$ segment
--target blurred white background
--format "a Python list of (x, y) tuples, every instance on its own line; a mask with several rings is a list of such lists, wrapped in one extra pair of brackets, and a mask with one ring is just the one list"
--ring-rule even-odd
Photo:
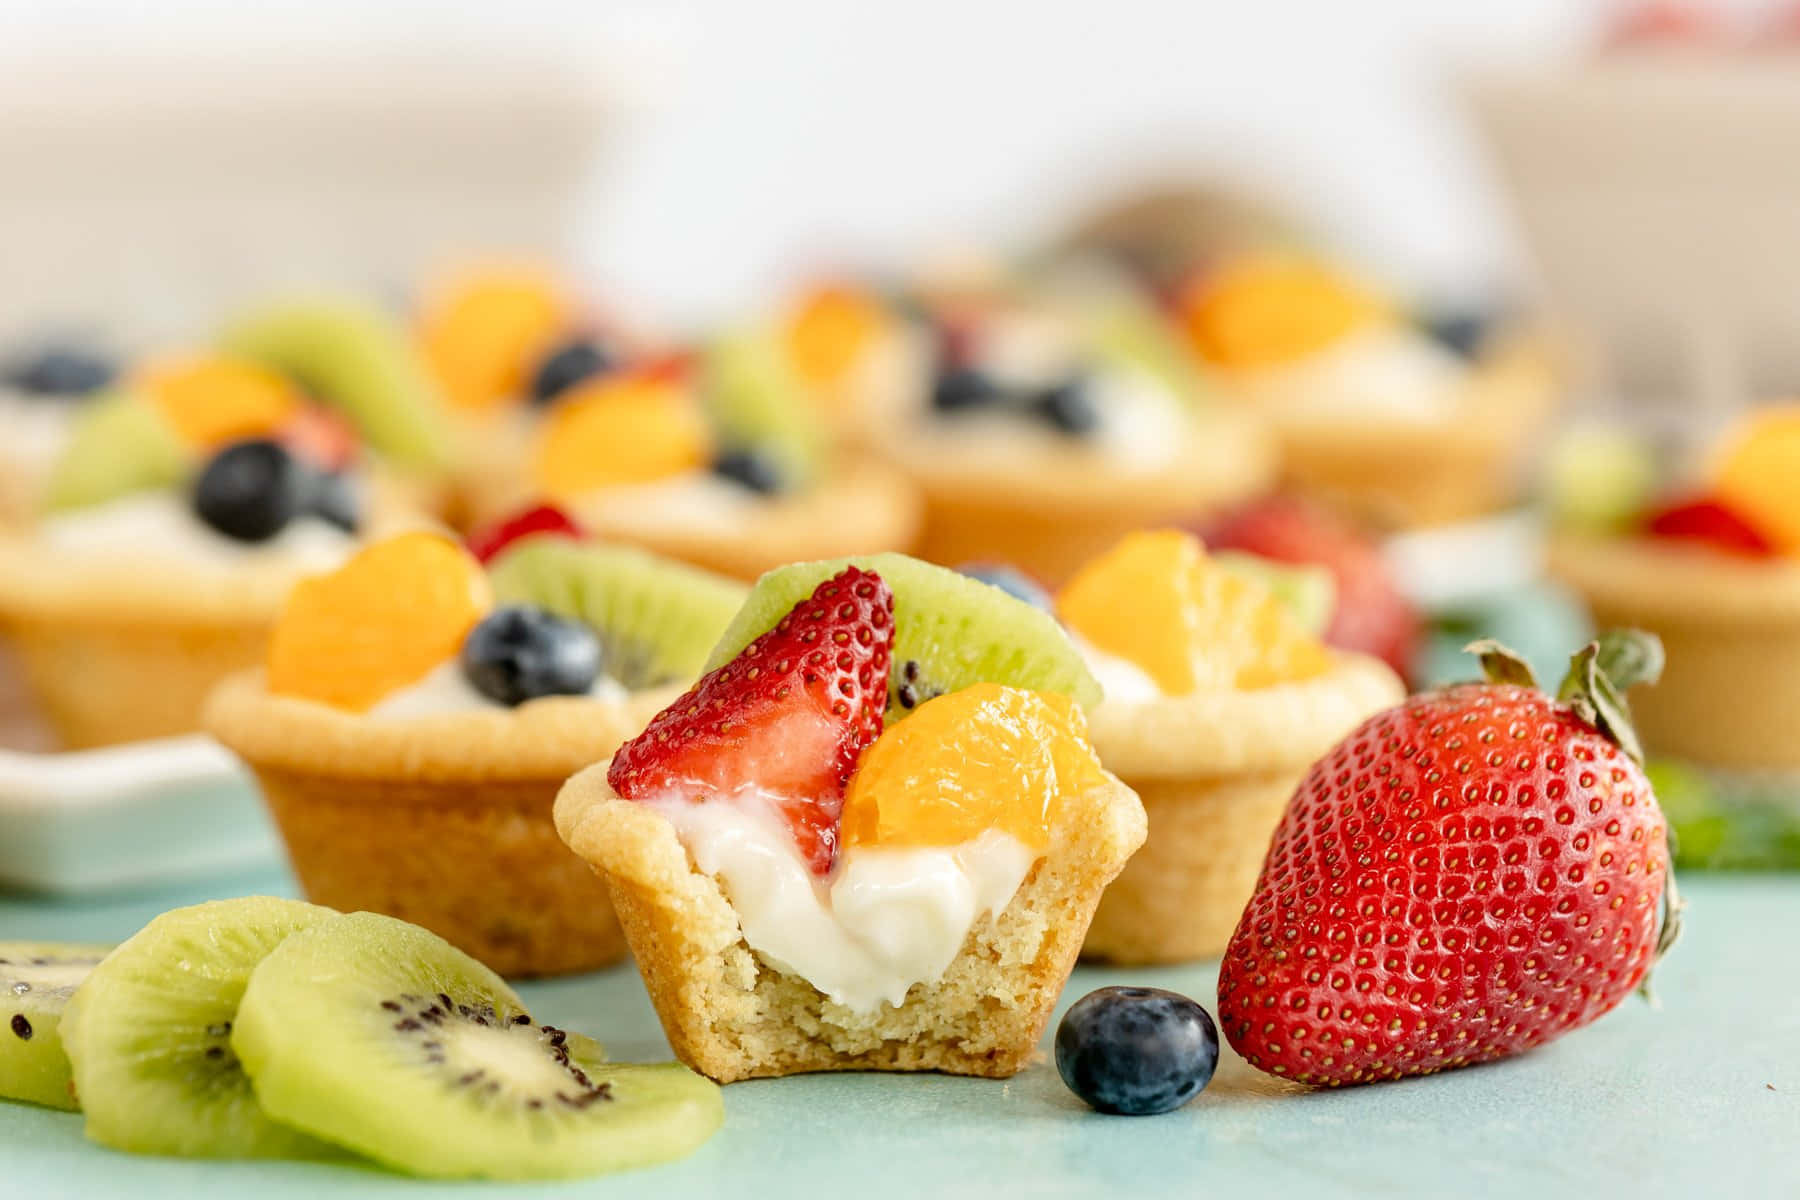
[(628, 100), (604, 172), (573, 235), (578, 257), (619, 293), (670, 317), (695, 318), (750, 299), (771, 283), (833, 258), (888, 261), (946, 241), (1022, 241), (1147, 170), (1227, 165), (1298, 201), (1325, 236), (1405, 287), (1452, 296), (1512, 282), (1518, 265), (1504, 217), (1454, 101), (1457, 73), (1488, 60), (1540, 59), (1579, 53), (1605, 7), (1576, 0), (1258, 0), (1254, 4), (1127, 0), (1077, 5), (919, 1), (879, 7), (832, 0), (688, 0), (607, 5), (529, 0), (481, 6), (329, 0), (238, 4), (189, 0), (0, 0), (0, 60), (66, 61), (70, 77), (117, 54), (180, 54), (213, 61), (256, 47), (299, 57), (391, 49), (503, 56), (547, 52), (580, 55)]

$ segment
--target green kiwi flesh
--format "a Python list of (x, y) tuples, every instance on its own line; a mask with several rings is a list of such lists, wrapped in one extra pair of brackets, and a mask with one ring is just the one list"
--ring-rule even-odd
[(807, 395), (772, 334), (764, 330), (746, 329), (725, 334), (707, 347), (702, 360), (700, 395), (721, 443), (728, 450), (756, 450), (770, 457), (788, 488), (804, 487), (817, 477), (824, 451), (823, 426), (810, 407)]
[(64, 1014), (62, 1030), (89, 1139), (111, 1147), (139, 1153), (201, 1157), (312, 1157), (328, 1151), (321, 1143), (270, 1120), (259, 1105), (230, 1041), (239, 1001), (258, 962), (289, 934), (336, 915), (331, 910), (290, 900), (251, 896), (165, 912), (107, 956), (75, 991)]
[(433, 1177), (515, 1179), (571, 1177), (643, 1165), (683, 1155), (711, 1136), (723, 1119), (718, 1087), (678, 1065), (607, 1065), (595, 1042), (534, 1022), (517, 995), (493, 972), (431, 933), (386, 916), (358, 912), (326, 922), (292, 936), (265, 959), (252, 976), (232, 1033), (232, 1045), (249, 1071), (263, 1106), (276, 1118), (397, 1169)]
[(1226, 550), (1211, 553), (1211, 557), (1219, 566), (1265, 588), (1287, 607), (1302, 627), (1315, 636), (1323, 635), (1334, 613), (1337, 600), (1337, 588), (1335, 578), (1330, 569), (1318, 564), (1301, 564), (1282, 562), (1239, 551)]
[(450, 458), (450, 431), (439, 387), (402, 326), (380, 310), (353, 300), (302, 299), (283, 302), (247, 316), (224, 332), (221, 346), (228, 352), (253, 360), (289, 377), (322, 402), (331, 405), (350, 418), (370, 447), (398, 464), (425, 469), (441, 468)]
[(70, 1084), (70, 1069), (61, 1034), (61, 1021), (69, 998), (111, 947), (81, 944), (0, 942), (0, 1097), (68, 1110), (77, 1108)]
[(527, 603), (582, 621), (594, 629), (601, 642), (603, 670), (631, 691), (697, 678), (708, 654), (742, 604), (748, 591), (743, 584), (630, 547), (598, 545), (543, 535), (523, 539), (507, 549), (491, 566), (490, 577), (500, 603)]
[(890, 553), (793, 564), (762, 575), (704, 666), (711, 670), (729, 661), (811, 594), (818, 585), (852, 564), (880, 574), (895, 595), (895, 632), (886, 720), (894, 723), (930, 697), (984, 682), (1068, 694), (1087, 709), (1100, 702), (1100, 688), (1079, 653), (1052, 615), (977, 579), (903, 555)]
[(116, 393), (93, 399), (77, 419), (69, 441), (52, 470), (44, 500), (47, 509), (57, 511), (96, 505), (134, 492), (173, 486), (181, 482), (190, 471), (192, 455), (155, 405), (130, 393)]

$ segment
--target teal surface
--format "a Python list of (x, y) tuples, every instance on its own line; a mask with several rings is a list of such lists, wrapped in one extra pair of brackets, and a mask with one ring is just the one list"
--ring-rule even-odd
[[(259, 1200), (496, 1194), (591, 1197), (829, 1196), (926, 1198), (1039, 1196), (1378, 1197), (1800, 1197), (1800, 879), (1693, 877), (1688, 935), (1657, 977), (1660, 1009), (1634, 1000), (1592, 1027), (1521, 1059), (1429, 1078), (1334, 1092), (1310, 1092), (1260, 1076), (1228, 1053), (1212, 1086), (1182, 1111), (1156, 1118), (1108, 1118), (1085, 1110), (1063, 1087), (1047, 1058), (1008, 1083), (929, 1076), (815, 1076), (730, 1086), (725, 1128), (693, 1157), (661, 1168), (563, 1185), (447, 1185), (408, 1180), (367, 1168), (297, 1163), (221, 1163), (130, 1158), (84, 1142), (80, 1117), (0, 1102), (0, 1157), (8, 1196), (255, 1197)], [(617, 1058), (666, 1058), (668, 1053), (641, 985), (630, 968), (522, 988), (539, 1018), (599, 1036)], [(291, 888), (283, 877), (253, 877), (183, 892), (79, 904), (0, 898), (0, 938), (119, 939), (162, 909), (206, 898)], [(1077, 971), (1064, 1002), (1105, 983), (1140, 982), (1180, 989), (1213, 1006), (1214, 966), (1174, 969)]]

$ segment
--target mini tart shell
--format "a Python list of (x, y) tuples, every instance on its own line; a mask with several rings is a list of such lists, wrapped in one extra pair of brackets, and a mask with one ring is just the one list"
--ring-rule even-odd
[(1631, 691), (1633, 722), (1648, 748), (1718, 766), (1746, 769), (1800, 769), (1800, 560), (1739, 557), (1703, 546), (1645, 538), (1560, 535), (1552, 540), (1549, 553), (1550, 572), (1583, 595), (1601, 626), (1633, 626), (1656, 633), (1664, 643), (1667, 661), (1660, 683)]
[(1556, 373), (1547, 348), (1522, 339), (1499, 348), (1471, 370), (1452, 419), (1441, 421), (1407, 421), (1361, 410), (1327, 418), (1310, 405), (1305, 412), (1288, 412), (1276, 403), (1255, 405), (1267, 416), (1279, 441), (1284, 481), (1361, 519), (1389, 528), (1410, 528), (1467, 519), (1509, 506), (1517, 497), (1523, 460), (1556, 404)]
[(549, 697), (517, 708), (394, 719), (374, 718), (268, 692), (260, 670), (226, 679), (206, 705), (206, 729), (251, 766), (288, 849), (294, 869), (311, 901), (342, 910), (378, 911), (424, 926), (508, 976), (550, 975), (594, 969), (620, 960), (626, 948), (603, 887), (558, 838), (550, 814), (556, 791), (570, 774), (611, 753), (679, 693), (663, 688), (618, 701)]
[(1297, 784), (1312, 764), (1367, 717), (1400, 702), (1406, 691), (1397, 676), (1381, 661), (1360, 655), (1335, 654), (1332, 670), (1316, 678), (1264, 689), (1200, 694), (1139, 702), (1104, 702), (1090, 717), (1090, 731), (1103, 763), (1140, 795), (1149, 823), (1147, 842), (1106, 891), (1087, 933), (1083, 956), (1125, 964), (1180, 962), (1222, 954), (1255, 887), (1272, 835)]
[(1144, 840), (1144, 811), (1131, 790), (1108, 775), (1107, 785), (1070, 799), (1056, 838), (1000, 914), (978, 920), (941, 980), (914, 984), (902, 1004), (862, 1013), (831, 1001), (805, 980), (762, 961), (744, 940), (736, 913), (715, 879), (696, 870), (670, 822), (651, 807), (619, 798), (607, 783), (607, 763), (572, 777), (556, 799), (556, 825), (566, 841), (602, 875), (675, 1055), (688, 1066), (722, 1083), (819, 1071), (850, 1070), (929, 1071), (1004, 1079), (1028, 1064), (1074, 962), (1100, 892)]
[(1262, 493), (1275, 481), (1277, 449), (1259, 415), (1220, 406), (1192, 413), (1187, 439), (1168, 460), (1146, 467), (1079, 439), (1021, 439), (1012, 445), (957, 439), (951, 431), (924, 437), (902, 427), (889, 430), (881, 437), (883, 455), (917, 484), (925, 498), (925, 520), (917, 554), (931, 561), (952, 565), (975, 561), (1010, 562), (1048, 584), (1058, 584), (1134, 529), (1206, 515)]

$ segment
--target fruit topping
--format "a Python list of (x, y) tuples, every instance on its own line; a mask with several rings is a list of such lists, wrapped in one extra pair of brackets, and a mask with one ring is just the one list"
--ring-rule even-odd
[(1800, 404), (1783, 404), (1761, 409), (1745, 421), (1725, 448), (1717, 466), (1713, 497), (1739, 515), (1766, 536), (1780, 554), (1800, 554), (1800, 491), (1794, 484), (1800, 477)]
[[(1329, 619), (1321, 626), (1310, 615), (1322, 597), (1294, 590), (1283, 596), (1302, 614), (1301, 624), (1333, 646), (1378, 657), (1403, 675), (1409, 674), (1423, 637), (1423, 622), (1414, 605), (1402, 591), (1378, 544), (1347, 520), (1299, 500), (1278, 497), (1255, 502), (1210, 523), (1203, 531), (1207, 545), (1220, 550), (1239, 550), (1262, 559), (1294, 564), (1317, 564), (1329, 570), (1336, 587), (1324, 606)], [(1315, 585), (1295, 579), (1288, 587), (1311, 590)], [(1269, 581), (1280, 596), (1284, 585)]]
[(62, 1027), (77, 1096), (85, 1113), (87, 1137), (106, 1146), (138, 1153), (214, 1157), (317, 1157), (328, 1151), (308, 1136), (271, 1120), (261, 1107), (232, 1043), (234, 1020), (254, 967), (289, 934), (333, 916), (331, 910), (290, 900), (251, 896), (165, 912), (105, 957), (78, 988), (65, 1013)]
[(1030, 692), (991, 683), (980, 683), (922, 703), (911, 718), (886, 730), (864, 754), (851, 782), (842, 815), (842, 845), (953, 846), (974, 840), (989, 830), (999, 830), (1035, 851), (1047, 848), (1062, 796), (1103, 784), (1105, 777), (1087, 739), (1085, 716), (1068, 696)]
[(419, 340), (431, 368), (449, 400), (460, 408), (480, 410), (521, 396), (532, 382), (531, 374), (573, 320), (572, 308), (551, 272), (533, 266), (504, 266), (485, 269), (452, 281), (428, 299), (420, 318)]
[(934, 383), (931, 399), (933, 410), (947, 414), (967, 412), (1008, 405), (1012, 401), (1008, 391), (982, 372), (970, 366), (962, 365), (947, 365), (938, 375)]
[(1099, 650), (1129, 660), (1147, 672), (1167, 695), (1230, 689), (1248, 690), (1307, 679), (1330, 669), (1329, 653), (1304, 631), (1288, 608), (1260, 584), (1209, 560), (1197, 538), (1174, 530), (1133, 533), (1079, 571), (1057, 595), (1057, 609), (1069, 627)]
[(116, 376), (116, 368), (110, 361), (90, 351), (74, 347), (53, 346), (15, 362), (8, 363), (0, 375), (0, 383), (34, 397), (57, 398), (73, 398), (88, 395), (109, 385)]
[(441, 664), (457, 657), (468, 634), (490, 608), (489, 584), (478, 563), (455, 542), (438, 534), (414, 531), (366, 547), (335, 572), (303, 580), (293, 588), (273, 633), (268, 654), (268, 685), (271, 692), (307, 699), (352, 711), (364, 711), (394, 691), (420, 679)]
[(1053, 601), (1048, 592), (1032, 578), (1016, 568), (1001, 563), (966, 563), (957, 568), (959, 573), (994, 587), (1027, 604), (1047, 612), (1053, 610)]
[(270, 436), (287, 424), (300, 406), (300, 397), (286, 379), (261, 365), (238, 359), (214, 356), (153, 363), (136, 373), (133, 386), (158, 406), (173, 429), (188, 443), (205, 451), (240, 440)]
[(1250, 1065), (1301, 1083), (1340, 1085), (1425, 1073), (1516, 1055), (1599, 1018), (1638, 986), (1679, 929), (1679, 904), (1668, 868), (1667, 830), (1641, 761), (1622, 693), (1660, 673), (1661, 647), (1648, 635), (1614, 632), (1578, 653), (1556, 699), (1536, 689), (1528, 666), (1495, 643), (1476, 643), (1489, 680), (1422, 694), (1368, 720), (1311, 768), (1288, 804), (1253, 896), (1224, 955), (1219, 982), (1220, 1025)]
[(254, 1081), (257, 1098), (271, 1117), (402, 1171), (438, 1178), (542, 1179), (580, 1176), (663, 1161), (690, 1152), (719, 1128), (724, 1113), (717, 1086), (676, 1064), (609, 1064), (593, 1039), (533, 1020), (519, 996), (493, 972), (432, 933), (387, 916), (367, 912), (333, 917), (285, 940), (253, 972), (232, 1025), (231, 1046)]
[(557, 502), (568, 502), (607, 487), (653, 481), (705, 466), (711, 456), (711, 436), (705, 419), (689, 390), (678, 385), (638, 374), (617, 374), (599, 378), (573, 388), (551, 411), (540, 439), (535, 478), (545, 494)]
[(465, 674), (479, 692), (500, 703), (511, 707), (547, 695), (586, 695), (601, 675), (601, 646), (594, 633), (583, 624), (530, 606), (512, 605), (495, 610), (474, 627), (463, 644), (460, 661)]
[(468, 550), (483, 564), (489, 563), (514, 543), (530, 536), (541, 534), (578, 540), (585, 536), (580, 527), (561, 509), (553, 505), (544, 504), (531, 507), (474, 532), (467, 539)]
[(1100, 412), (1095, 402), (1089, 381), (1077, 373), (1038, 392), (1031, 400), (1030, 409), (1062, 434), (1083, 435), (1092, 433), (1100, 426)]
[(250, 440), (229, 445), (208, 462), (197, 479), (193, 494), (194, 511), (208, 526), (232, 539), (248, 542), (262, 542), (277, 536), (299, 512), (309, 489), (309, 471), (279, 444), (269, 440)]
[(323, 472), (339, 472), (353, 465), (358, 458), (359, 438), (354, 424), (344, 415), (336, 410), (313, 404), (300, 406), (275, 432), (274, 437), (296, 455)]
[(846, 787), (864, 749), (880, 735), (894, 633), (894, 595), (880, 576), (851, 565), (832, 575), (723, 666), (713, 670), (614, 755), (607, 777), (616, 794), (629, 799), (683, 798), (702, 803), (751, 787), (773, 799), (785, 816), (801, 854), (816, 874), (828, 873), (834, 860)]
[(606, 673), (628, 690), (637, 691), (694, 679), (703, 672), (707, 656), (744, 602), (747, 589), (740, 583), (630, 547), (579, 544), (555, 535), (523, 539), (493, 561), (490, 578), (500, 602), (529, 604), (577, 620), (599, 637)]
[(782, 492), (784, 481), (779, 464), (768, 454), (758, 449), (731, 449), (720, 454), (713, 463), (713, 472), (758, 494), (769, 495)]
[(1658, 458), (1644, 436), (1617, 427), (1591, 426), (1569, 430), (1557, 436), (1547, 451), (1541, 472), (1542, 490), (1553, 524), (1562, 529), (1603, 535), (1621, 533), (1635, 525), (1650, 502), (1659, 474)]
[(701, 356), (697, 382), (700, 399), (713, 426), (717, 442), (732, 451), (753, 451), (773, 468), (785, 488), (804, 487), (820, 472), (826, 435), (806, 389), (774, 338), (761, 330), (737, 330), (712, 342)]
[(364, 443), (383, 456), (409, 466), (438, 469), (450, 459), (450, 438), (439, 388), (403, 329), (381, 310), (356, 302), (325, 300), (289, 301), (252, 314), (228, 330), (221, 342), (228, 353), (262, 364), (289, 378), (314, 399), (346, 414), (355, 424)]
[(157, 407), (134, 395), (120, 393), (99, 398), (78, 415), (66, 447), (50, 473), (45, 503), (53, 511), (99, 504), (133, 492), (173, 486), (184, 480), (190, 470), (191, 452)]
[(70, 996), (111, 948), (99, 946), (0, 941), (0, 1096), (62, 1109), (78, 1108), (71, 1087), (70, 1068), (60, 1025)]
[(821, 583), (851, 564), (876, 573), (894, 590), (896, 616), (886, 721), (898, 721), (929, 698), (986, 681), (1027, 690), (1066, 693), (1087, 709), (1100, 701), (1100, 687), (1054, 616), (958, 572), (897, 554), (880, 554), (855, 558), (793, 564), (766, 573), (755, 585), (708, 661), (709, 668), (720, 665), (769, 628)]
[(1421, 315), (1419, 322), (1420, 329), (1441, 346), (1462, 358), (1472, 360), (1478, 358), (1486, 347), (1490, 337), (1498, 323), (1498, 315), (1491, 311), (1470, 308), (1433, 309)]
[(1766, 557), (1777, 553), (1771, 540), (1739, 513), (1717, 499), (1701, 498), (1677, 503), (1653, 512), (1645, 520), (1645, 529), (1652, 537), (1702, 542), (1717, 549), (1753, 557)]
[(1156, 988), (1117, 986), (1098, 989), (1079, 999), (1065, 1014), (1055, 1035), (1055, 1062), (1064, 1083), (1081, 1099), (1099, 1112), (1130, 1116), (1159, 1114), (1177, 1109), (1204, 1090), (1215, 1072), (1219, 1051), (1218, 1033), (1211, 1017), (1196, 1001), (1177, 993)]
[(817, 289), (804, 299), (785, 327), (785, 340), (788, 357), (805, 382), (818, 388), (840, 383), (846, 378), (885, 324), (885, 315), (877, 301), (857, 288), (844, 285), (829, 285)]
[(1194, 348), (1205, 360), (1233, 368), (1271, 367), (1293, 362), (1322, 350), (1357, 329), (1385, 318), (1385, 305), (1321, 263), (1297, 258), (1250, 256), (1198, 276), (1178, 301), (1181, 319)]
[(617, 358), (593, 338), (582, 338), (553, 347), (542, 359), (531, 380), (530, 397), (538, 404), (548, 403), (576, 385), (613, 370), (617, 365)]

